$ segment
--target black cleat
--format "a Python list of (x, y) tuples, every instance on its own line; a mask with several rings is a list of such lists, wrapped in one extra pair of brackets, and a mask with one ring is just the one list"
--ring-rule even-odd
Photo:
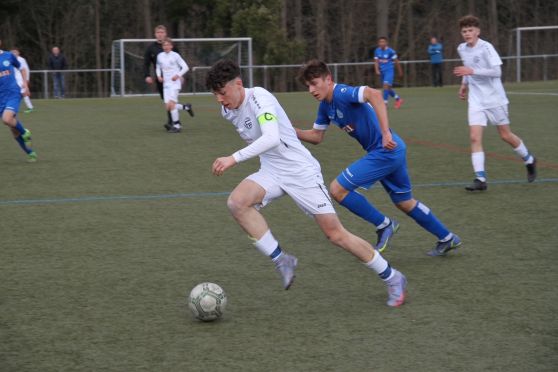
[(537, 160), (536, 158), (533, 158), (533, 163), (529, 164), (526, 164), (527, 174), (527, 179), (529, 183), (534, 182), (537, 176), (537, 170), (536, 166)]
[(475, 179), (472, 183), (471, 185), (465, 187), (466, 190), (469, 191), (483, 191), (487, 190), (487, 183), (478, 179)]
[(169, 133), (180, 133), (182, 129), (180, 126), (173, 126), (166, 132)]
[(185, 105), (184, 103), (184, 110), (188, 112), (191, 117), (194, 117), (194, 114), (192, 106), (190, 103), (186, 103)]
[(173, 125), (169, 123), (165, 123), (167, 124), (164, 124), (164, 128), (168, 131), (173, 127)]

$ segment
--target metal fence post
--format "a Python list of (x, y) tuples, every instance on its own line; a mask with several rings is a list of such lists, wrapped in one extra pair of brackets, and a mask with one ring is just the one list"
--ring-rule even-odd
[(43, 82), (44, 80), (44, 85), (43, 89), (44, 93), (44, 98), (47, 99), (48, 99), (48, 72), (46, 71), (43, 72), (44, 77)]

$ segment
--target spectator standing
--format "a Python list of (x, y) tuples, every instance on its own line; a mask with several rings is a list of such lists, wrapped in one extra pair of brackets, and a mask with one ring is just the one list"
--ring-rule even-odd
[(49, 69), (57, 71), (53, 73), (53, 82), (54, 94), (55, 98), (64, 98), (65, 93), (64, 90), (64, 73), (59, 70), (65, 70), (67, 67), (67, 63), (65, 57), (58, 46), (54, 46), (51, 51), (48, 61)]
[(431, 37), (430, 44), (428, 47), (428, 55), (429, 53), (432, 69), (432, 87), (443, 87), (442, 75), (443, 53), (443, 45), (438, 41), (436, 37)]

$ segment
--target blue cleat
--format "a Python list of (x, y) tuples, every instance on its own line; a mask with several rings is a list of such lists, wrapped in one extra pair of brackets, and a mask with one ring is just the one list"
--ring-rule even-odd
[(376, 231), (378, 237), (375, 249), (381, 253), (389, 246), (390, 241), (392, 237), (399, 229), (400, 224), (394, 219), (391, 219), (389, 225), (383, 228)]
[(460, 239), (457, 235), (453, 234), (452, 238), (448, 241), (444, 242), (439, 241), (436, 246), (436, 247), (431, 250), (432, 251), (427, 252), (427, 255), (432, 256), (445, 256), (448, 252), (457, 248), (462, 245), (462, 243)]
[(294, 272), (298, 261), (296, 257), (283, 253), (275, 262), (276, 269), (282, 277), (284, 289), (288, 290), (292, 284), (294, 280), (295, 276)]
[(395, 272), (393, 277), (386, 282), (388, 290), (388, 298), (387, 305), (391, 307), (398, 307), (402, 305), (405, 301), (406, 296), (407, 282), (406, 277), (400, 272), (394, 269)]

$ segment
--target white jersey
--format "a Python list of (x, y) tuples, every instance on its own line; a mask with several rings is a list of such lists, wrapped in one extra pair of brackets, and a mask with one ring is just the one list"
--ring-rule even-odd
[[(239, 108), (230, 110), (222, 107), (222, 115), (234, 125), (241, 138), (250, 145), (232, 155), (239, 161), (243, 161), (255, 156), (259, 156), (262, 169), (277, 177), (281, 182), (308, 183), (315, 184), (316, 173), (322, 175), (319, 163), (302, 144), (298, 138), (295, 130), (285, 112), (275, 97), (268, 91), (260, 87), (245, 88), (245, 98)], [(278, 144), (262, 152), (258, 148), (257, 140), (263, 141), (262, 134), (262, 127), (266, 133), (266, 137), (271, 137)], [(263, 121), (270, 118), (272, 121)]]
[(17, 59), (20, 64), (20, 68), (18, 69), (16, 68), (14, 69), (15, 73), (15, 78), (18, 85), (22, 88), (23, 88), (23, 80), (22, 71), (26, 69), (27, 75), (27, 80), (26, 78), (27, 83), (29, 81), (30, 73), (29, 67), (26, 61), (23, 57), (17, 57)]
[(173, 82), (172, 77), (177, 75), (181, 77), (187, 72), (189, 71), (189, 67), (182, 57), (177, 53), (173, 51), (167, 52), (169, 53), (163, 52), (159, 53), (157, 57), (156, 73), (158, 77), (163, 77), (163, 88), (172, 88), (180, 90), (182, 85), (182, 79), (177, 79)]
[[(469, 89), (468, 96), (469, 109), (478, 110), (487, 109), (507, 105), (509, 102), (505, 93), (500, 77), (473, 74), (466, 77), (466, 81)], [(467, 43), (463, 43), (458, 46), (457, 50), (465, 66), (474, 69), (492, 69), (495, 67), (499, 69), (502, 64), (500, 57), (492, 44), (479, 38), (475, 46), (469, 47)]]

